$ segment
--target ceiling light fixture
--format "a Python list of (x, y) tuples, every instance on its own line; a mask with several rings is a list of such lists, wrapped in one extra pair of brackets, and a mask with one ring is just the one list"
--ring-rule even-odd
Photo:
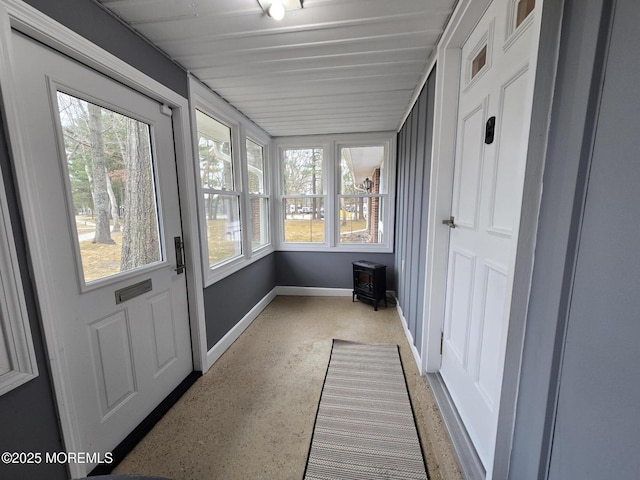
[(284, 6), (280, 0), (274, 0), (269, 7), (267, 11), (268, 15), (274, 19), (278, 21), (283, 19), (285, 15), (285, 10)]
[(268, 16), (278, 21), (283, 19), (287, 11), (299, 10), (303, 8), (303, 0), (257, 0), (264, 13)]

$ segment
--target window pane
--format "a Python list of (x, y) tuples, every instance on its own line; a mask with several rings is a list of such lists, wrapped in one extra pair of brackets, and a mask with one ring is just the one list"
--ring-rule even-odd
[(314, 195), (323, 193), (323, 181), (322, 177), (323, 165), (323, 148), (306, 148), (304, 149), (288, 149), (284, 151), (284, 191), (285, 195)]
[(196, 117), (200, 170), (200, 174), (203, 187), (219, 190), (235, 190), (233, 171), (231, 136), (232, 129), (196, 109)]
[(149, 125), (126, 116), (98, 106), (64, 93), (58, 92), (59, 119), (62, 127), (76, 228), (83, 273), (86, 282), (90, 282), (157, 262), (162, 260), (151, 141)]
[(247, 138), (246, 143), (248, 170), (248, 181), (249, 193), (254, 194), (265, 194), (265, 177), (263, 153), (263, 147), (248, 139)]
[(341, 148), (341, 173), (340, 180), (341, 186), (340, 193), (346, 195), (373, 193), (386, 193), (386, 186), (384, 177), (384, 166), (385, 150), (383, 146), (366, 146), (364, 147), (347, 147)]
[(323, 199), (319, 197), (311, 198), (298, 198), (294, 199), (288, 198), (284, 200), (285, 213), (284, 228), (284, 237), (285, 242), (324, 242), (324, 208)]
[(228, 259), (238, 256), (242, 254), (242, 233), (239, 212), (239, 197), (235, 195), (204, 194), (206, 220), (207, 224), (207, 234), (209, 257), (209, 265), (213, 266)]
[(484, 45), (480, 51), (472, 61), (471, 74), (471, 80), (475, 77), (486, 64), (487, 60), (487, 45)]
[(528, 17), (535, 7), (535, 0), (520, 0), (518, 3), (516, 17), (516, 28)]
[(379, 243), (383, 242), (383, 233), (382, 214), (383, 198), (379, 197), (340, 197), (339, 223), (340, 227), (340, 243)]
[(268, 198), (251, 198), (252, 234), (252, 247), (254, 250), (269, 243), (269, 226), (268, 203)]

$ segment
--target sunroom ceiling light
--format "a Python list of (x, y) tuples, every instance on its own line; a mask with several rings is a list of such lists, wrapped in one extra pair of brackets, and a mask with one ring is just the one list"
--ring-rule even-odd
[(269, 7), (267, 12), (269, 16), (278, 21), (283, 19), (285, 14), (285, 9), (283, 5), (280, 0), (275, 0)]
[(276, 20), (282, 20), (282, 19), (287, 11), (298, 10), (303, 8), (303, 0), (257, 0), (263, 11), (266, 15)]

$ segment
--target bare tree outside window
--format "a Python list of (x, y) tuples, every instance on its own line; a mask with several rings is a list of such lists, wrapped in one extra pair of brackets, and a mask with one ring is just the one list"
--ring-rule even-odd
[(147, 124), (65, 93), (57, 92), (59, 118), (63, 136), (73, 213), (84, 278), (87, 283), (93, 281), (160, 261), (161, 253), (150, 128)]

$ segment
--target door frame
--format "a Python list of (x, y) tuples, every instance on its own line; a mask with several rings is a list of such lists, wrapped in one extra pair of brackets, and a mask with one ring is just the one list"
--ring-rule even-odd
[[(461, 0), (457, 5), (439, 42), (436, 57), (436, 77), (431, 175), (428, 211), (428, 233), (425, 272), (423, 331), (421, 342), (422, 361), (420, 367), (421, 374), (438, 372), (441, 364), (440, 344), (444, 323), (449, 239), (450, 229), (441, 224), (441, 220), (449, 217), (452, 205), (460, 77), (462, 65), (461, 50), (464, 43), (490, 4), (492, 0)], [(535, 83), (529, 94), (533, 94), (534, 108), (532, 112), (524, 180), (521, 213), (516, 251), (512, 292), (498, 421), (498, 428), (493, 465), (486, 470), (501, 479), (502, 472), (508, 471), (524, 338), (540, 202), (544, 153), (546, 149), (546, 136), (555, 69), (541, 73), (537, 68), (538, 56), (537, 52), (530, 59), (529, 67), (535, 69)], [(538, 1), (529, 27), (540, 31), (543, 9), (550, 10), (553, 2)], [(554, 36), (547, 43), (545, 66), (552, 64), (557, 52), (557, 43)], [(453, 411), (444, 421), (455, 429), (464, 427)], [(469, 444), (461, 440), (460, 445), (454, 445), (458, 454), (468, 454), (473, 457)], [(543, 48), (538, 36), (538, 52)], [(429, 375), (430, 382), (440, 377)], [(451, 438), (464, 439), (458, 433)], [(433, 391), (447, 391), (440, 386)], [(443, 414), (450, 410), (443, 408)]]
[[(2, 101), (6, 113), (4, 118), (8, 132), (9, 148), (13, 162), (31, 262), (31, 266), (36, 292), (63, 440), (67, 451), (81, 451), (79, 429), (74, 416), (69, 374), (61, 348), (62, 343), (56, 330), (53, 316), (54, 294), (48, 279), (51, 275), (43, 247), (44, 239), (37, 235), (40, 213), (37, 195), (29, 186), (29, 180), (35, 172), (30, 169), (28, 141), (24, 132), (28, 131), (28, 125), (17, 101), (12, 42), (12, 28), (32, 37), (107, 76), (171, 108), (183, 230), (183, 237), (188, 264), (193, 267), (186, 270), (186, 276), (193, 363), (194, 370), (204, 372), (208, 369), (207, 357), (203, 283), (200, 265), (200, 249), (196, 197), (188, 193), (196, 191), (188, 100), (34, 8), (18, 0), (0, 0), (0, 80)], [(86, 475), (79, 464), (68, 463), (72, 478)]]

